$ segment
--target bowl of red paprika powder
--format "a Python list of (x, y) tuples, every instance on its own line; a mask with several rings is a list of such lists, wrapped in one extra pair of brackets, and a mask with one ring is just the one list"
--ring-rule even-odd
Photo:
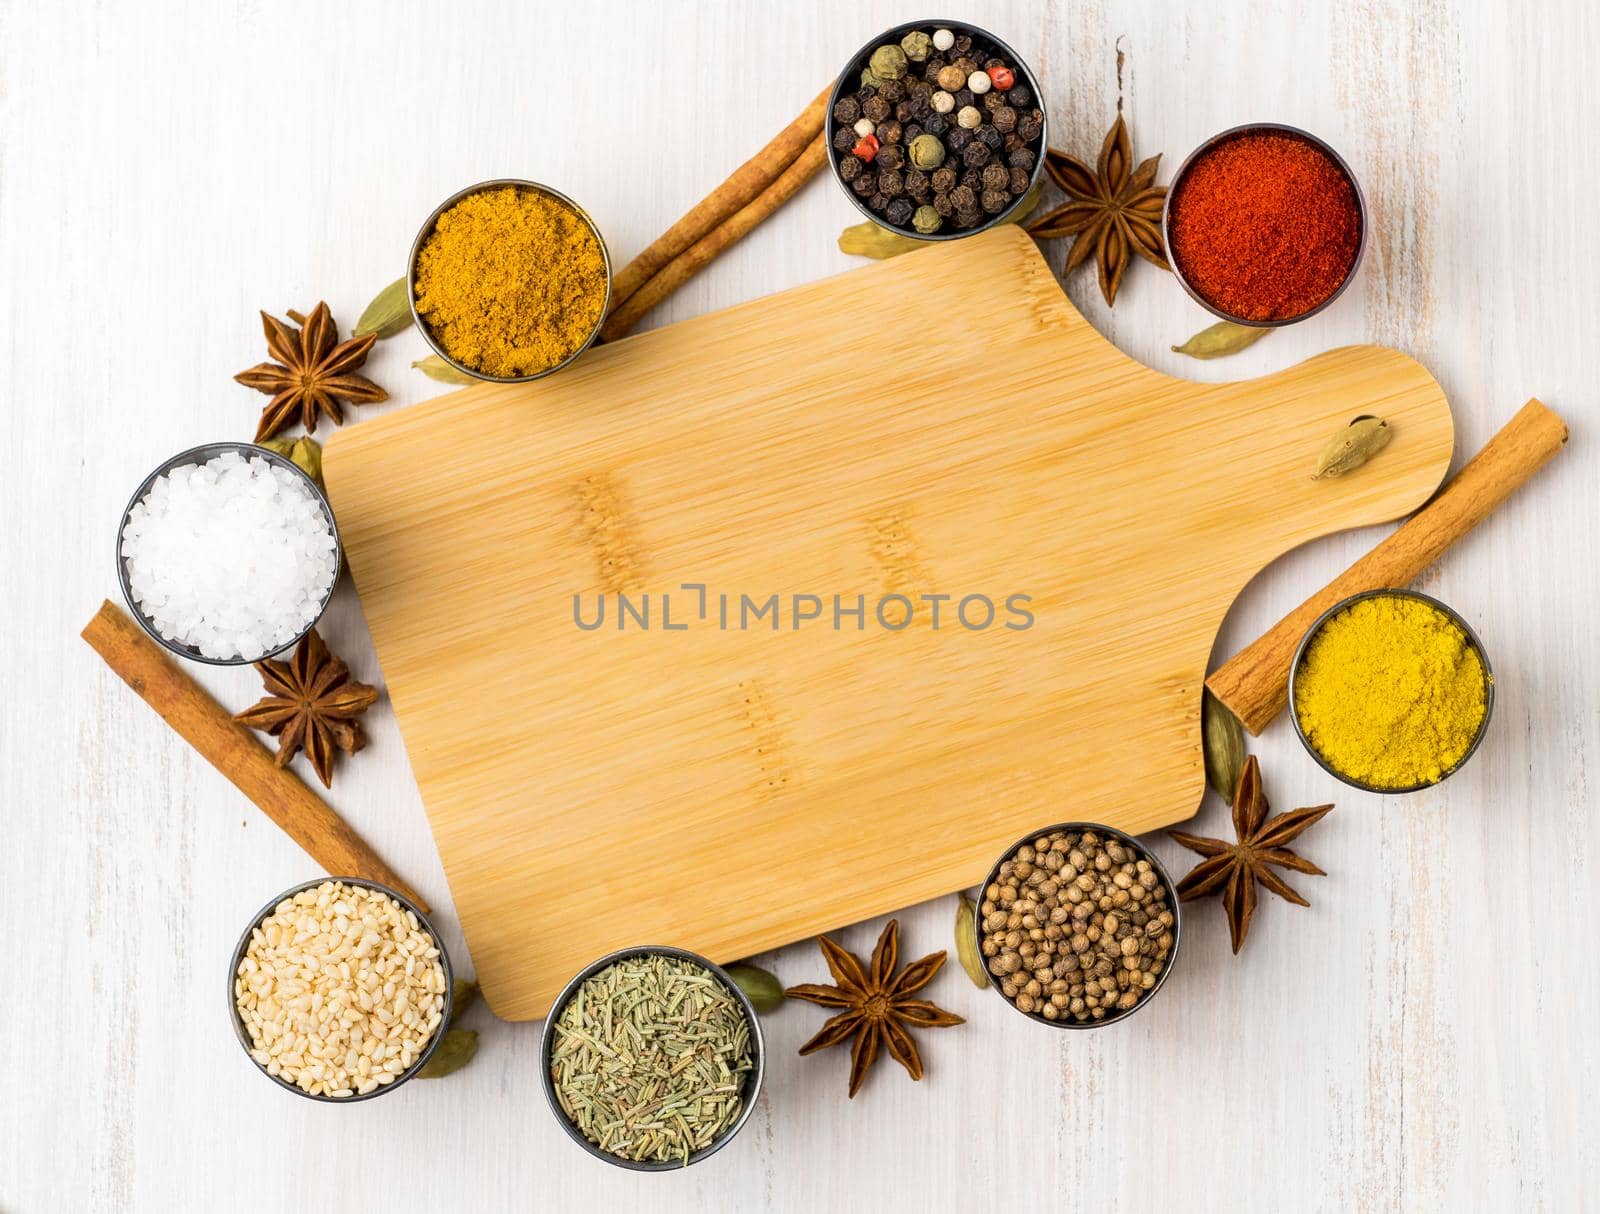
[(1163, 231), (1173, 271), (1186, 292), (1207, 310), (1226, 320), (1257, 327), (1276, 327), (1306, 319), (1332, 304), (1352, 281), (1363, 256), (1368, 226), (1366, 200), (1350, 167), (1329, 145), (1304, 130), (1280, 124), (1260, 123), (1231, 128), (1208, 139), (1184, 160), (1172, 182), (1163, 213)]

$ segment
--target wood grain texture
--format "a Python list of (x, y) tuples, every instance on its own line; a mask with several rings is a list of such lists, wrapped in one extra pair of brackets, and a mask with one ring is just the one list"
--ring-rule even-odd
[[(599, 1166), (551, 1121), (538, 1086), (538, 1027), (471, 1014), (483, 1045), (467, 1070), (353, 1109), (298, 1102), (253, 1075), (223, 1017), (226, 958), (250, 913), (316, 867), (114, 677), (76, 634), (103, 597), (115, 597), (114, 521), (147, 468), (193, 443), (252, 434), (263, 399), (230, 379), (262, 356), (257, 315), (326, 299), (345, 327), (397, 275), (421, 219), (462, 184), (509, 172), (551, 182), (586, 205), (623, 263), (759, 148), (869, 35), (915, 14), (888, 0), (750, 3), (499, 0), (109, 5), (0, 3), (0, 396), (10, 455), (0, 482), (0, 915), (16, 980), (0, 986), (0, 1209), (8, 1213), (329, 1209), (742, 1211), (1060, 1209), (1108, 1214), (1188, 1207), (1229, 1212), (1585, 1209), (1599, 1171), (1600, 965), (1582, 943), (1600, 934), (1600, 644), (1594, 333), (1600, 332), (1600, 228), (1584, 204), (1600, 175), (1597, 8), (1580, 0), (1392, 0), (1152, 3), (973, 0), (958, 10), (1015, 45), (1043, 80), (1055, 144), (1091, 160), (1121, 99), (1140, 156), (1164, 152), (1161, 180), (1207, 135), (1256, 118), (1296, 123), (1328, 139), (1360, 173), (1375, 223), (1367, 263), (1335, 307), (1228, 360), (1196, 365), (1168, 349), (1211, 320), (1165, 274), (1137, 265), (1108, 311), (1089, 272), (1065, 284), (1087, 321), (1131, 357), (1167, 373), (1218, 381), (1273, 373), (1338, 345), (1383, 344), (1411, 353), (1442, 383), (1456, 416), (1458, 463), (1490, 439), (1516, 404), (1536, 394), (1571, 423), (1570, 447), (1422, 576), (1419, 586), (1462, 611), (1491, 648), (1498, 682), (1495, 724), (1473, 762), (1439, 789), (1399, 799), (1336, 787), (1278, 720), (1254, 742), (1275, 808), (1337, 801), (1301, 849), (1330, 874), (1301, 884), (1311, 908), (1264, 902), (1238, 959), (1215, 904), (1186, 907), (1183, 955), (1158, 1000), (1127, 1023), (1094, 1033), (1045, 1033), (947, 965), (927, 993), (969, 1021), (926, 1039), (921, 1084), (889, 1065), (846, 1102), (847, 1056), (795, 1056), (825, 1013), (795, 1004), (767, 1018), (767, 1092), (738, 1142), (682, 1176), (641, 1176)], [(428, 897), (457, 969), (474, 970), (388, 701), (365, 714), (369, 739), (328, 796), (335, 809)], [(832, 240), (860, 214), (821, 178), (645, 320), (661, 326), (852, 268)], [(1213, 658), (1234, 654), (1390, 533), (1380, 526), (1308, 543), (1251, 580), (1225, 619)], [(428, 347), (413, 333), (380, 344), (367, 370), (395, 399), (353, 411), (355, 427), (441, 391), (409, 367)], [(343, 584), (320, 630), (361, 678), (381, 683), (358, 598)], [(942, 574), (915, 514), (885, 512), (869, 540), (891, 564)], [(898, 910), (907, 955), (951, 947), (952, 897)], [(827, 979), (814, 943), (759, 956), (787, 984)], [(259, 698), (253, 671), (194, 671), (230, 710)], [(1208, 795), (1191, 830), (1226, 835), (1227, 807)], [(872, 948), (882, 917), (838, 933), (858, 953)], [(1159, 833), (1144, 838), (1174, 870), (1190, 856)], [(597, 879), (636, 861), (597, 851)], [(596, 898), (597, 912), (626, 917), (628, 900)]]
[[(1349, 347), (1243, 384), (1193, 385), (1141, 367), (1102, 339), (1067, 300), (1031, 239), (1009, 225), (597, 349), (566, 374), (526, 386), (478, 386), (335, 434), (323, 459), (331, 499), (486, 998), (503, 1018), (539, 1018), (572, 974), (614, 948), (664, 938), (726, 962), (976, 883), (1015, 837), (1055, 820), (1067, 788), (1077, 816), (1141, 832), (1190, 817), (1200, 802), (1199, 689), (1216, 630), (1239, 588), (1280, 552), (1337, 529), (1389, 520), (1419, 506), (1442, 480), (1453, 447), (1450, 412), (1434, 379), (1409, 357), (1374, 347)], [(1368, 412), (1391, 419), (1397, 438), (1368, 466), (1334, 482), (1309, 476), (1325, 436)], [(622, 921), (592, 914), (594, 850), (639, 849), (651, 859), (625, 881), (632, 912)], [(928, 343), (918, 322), (949, 282), (965, 283), (962, 306), (987, 321), (981, 340)], [(725, 849), (737, 838), (752, 858), (730, 868)], [(834, 609), (861, 604), (864, 627)], [(1032, 627), (1007, 607), (1022, 594)], [(635, 618), (606, 590), (626, 588)], [(945, 596), (937, 627), (926, 596)], [(919, 864), (890, 863), (910, 847)]]

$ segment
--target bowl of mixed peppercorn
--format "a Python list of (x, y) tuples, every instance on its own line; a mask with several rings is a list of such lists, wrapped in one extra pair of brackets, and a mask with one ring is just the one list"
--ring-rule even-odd
[(825, 131), (833, 172), (856, 206), (873, 221), (913, 238), (939, 240), (971, 235), (1004, 221), (1034, 187), (1042, 172), (1047, 122), (1036, 77), (1007, 44), (975, 26), (950, 21), (919, 21), (895, 27), (861, 47), (839, 78), (831, 96)]

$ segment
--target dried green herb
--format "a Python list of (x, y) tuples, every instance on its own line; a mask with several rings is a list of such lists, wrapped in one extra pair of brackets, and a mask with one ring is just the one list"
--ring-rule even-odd
[(1236, 716), (1207, 690), (1203, 694), (1202, 720), (1204, 763), (1207, 782), (1230, 806), (1233, 802), (1234, 795), (1245, 760), (1245, 746), (1242, 726)]
[(958, 960), (972, 982), (981, 989), (988, 986), (989, 980), (979, 952), (976, 929), (976, 910), (973, 902), (963, 893), (958, 896), (958, 904), (955, 921), (955, 938)]
[(477, 984), (473, 979), (455, 978), (452, 985), (452, 1009), (448, 1027), (454, 1026), (460, 1018), (477, 1000), (480, 991)]
[(609, 965), (579, 986), (558, 1013), (549, 1059), (551, 1082), (562, 1111), (581, 1134), (601, 1150), (628, 1160), (688, 1164), (692, 1155), (711, 1146), (742, 1115), (745, 1078), (752, 1067), (750, 1025), (741, 1005), (720, 978), (690, 960), (660, 955), (639, 955)]
[(323, 487), (322, 466), (322, 447), (318, 441), (307, 436), (301, 436), (293, 439), (271, 438), (262, 440), (258, 445), (287, 458), (308, 475), (319, 487)]
[(783, 1006), (785, 1001), (783, 987), (776, 977), (767, 970), (742, 962), (729, 965), (724, 969), (749, 1000), (757, 1012), (764, 1014), (772, 1012)]
[(362, 336), (368, 333), (374, 333), (381, 339), (396, 335), (412, 325), (413, 318), (410, 306), (410, 294), (407, 279), (403, 276), (380, 291), (360, 316), (353, 332), (353, 336)]
[(1337, 477), (1359, 468), (1391, 442), (1392, 429), (1386, 420), (1375, 416), (1364, 415), (1355, 419), (1328, 442), (1319, 457), (1313, 479)]
[(427, 1079), (442, 1078), (454, 1073), (470, 1062), (478, 1050), (478, 1031), (450, 1028), (445, 1031), (444, 1036), (438, 1047), (428, 1061), (417, 1073), (416, 1078)]
[[(887, 259), (928, 246), (929, 242), (902, 235), (875, 222), (870, 221), (845, 227), (838, 239), (838, 247), (842, 253), (876, 259)], [(1003, 223), (1019, 223), (1027, 219), (1038, 205), (1043, 190), (1037, 184), (1006, 218)]]
[(426, 358), (412, 362), (412, 367), (419, 370), (429, 377), (440, 382), (460, 384), (472, 384), (480, 381), (455, 367), (438, 355), (431, 355)]
[(1267, 327), (1243, 325), (1228, 321), (1220, 321), (1196, 333), (1181, 345), (1171, 346), (1172, 351), (1198, 359), (1205, 360), (1228, 356), (1248, 348), (1270, 331)]

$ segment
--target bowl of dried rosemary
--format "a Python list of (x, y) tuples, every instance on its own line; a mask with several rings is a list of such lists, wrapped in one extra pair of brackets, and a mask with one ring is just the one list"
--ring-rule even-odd
[(758, 1098), (764, 1075), (764, 1042), (754, 1006), (724, 970), (692, 952), (666, 946), (638, 946), (607, 954), (578, 973), (558, 995), (546, 1020), (541, 1043), (541, 1077), (550, 1108), (567, 1134), (590, 1154), (615, 1166), (638, 1171), (676, 1170), (710, 1157), (733, 1139), (748, 1120)]

